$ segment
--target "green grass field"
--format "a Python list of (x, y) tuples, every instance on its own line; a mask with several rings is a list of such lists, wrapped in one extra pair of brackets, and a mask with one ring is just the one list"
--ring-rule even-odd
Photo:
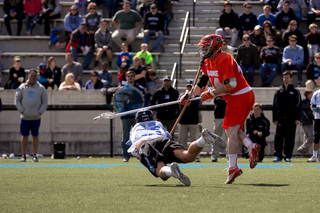
[(306, 163), (307, 158), (294, 158), (291, 163), (272, 163), (272, 158), (267, 158), (253, 170), (248, 167), (248, 159), (239, 158), (239, 165), (244, 173), (231, 185), (224, 185), (228, 173), (224, 169), (228, 166), (226, 159), (219, 159), (219, 163), (211, 163), (209, 158), (202, 158), (200, 163), (196, 163), (181, 165), (181, 170), (191, 179), (191, 187), (185, 187), (176, 178), (171, 178), (165, 182), (159, 178), (155, 178), (135, 159), (131, 159), (129, 163), (122, 163), (120, 158), (82, 158), (78, 160), (74, 158), (69, 158), (62, 160), (43, 158), (37, 163), (32, 163), (30, 158), (26, 163), (20, 163), (18, 159), (0, 159), (0, 212), (149, 212), (280, 212), (319, 212), (319, 196), (320, 188), (319, 184), (320, 170), (319, 163)]

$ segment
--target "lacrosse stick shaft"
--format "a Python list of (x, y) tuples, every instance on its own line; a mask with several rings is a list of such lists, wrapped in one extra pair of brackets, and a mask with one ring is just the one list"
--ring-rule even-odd
[[(170, 135), (173, 135), (174, 132), (176, 127), (177, 127), (177, 125), (181, 119), (185, 111), (187, 106), (188, 106), (188, 104), (191, 99), (191, 97), (195, 88), (196, 83), (198, 80), (200, 74), (201, 68), (201, 66), (199, 66), (196, 76), (193, 82), (194, 82), (191, 90), (184, 106), (181, 112), (170, 132)], [(201, 98), (202, 97), (198, 97), (199, 101)]]

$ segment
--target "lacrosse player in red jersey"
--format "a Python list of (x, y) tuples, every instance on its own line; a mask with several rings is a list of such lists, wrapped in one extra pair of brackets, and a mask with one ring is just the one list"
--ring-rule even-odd
[[(239, 176), (242, 174), (242, 170), (237, 166), (237, 157), (240, 143), (247, 147), (250, 157), (250, 168), (254, 168), (258, 164), (260, 146), (257, 144), (251, 142), (251, 141), (242, 130), (244, 123), (254, 104), (255, 100), (254, 93), (242, 74), (241, 68), (230, 54), (221, 51), (222, 43), (222, 39), (220, 35), (211, 34), (203, 37), (199, 43), (201, 62), (200, 64), (203, 74), (194, 89), (193, 95), (197, 95), (201, 93), (201, 101), (211, 100), (218, 96), (222, 96), (227, 103), (223, 127), (226, 131), (228, 142), (229, 170), (228, 178), (225, 183), (230, 184)], [(208, 89), (209, 81), (210, 79), (213, 89)]]

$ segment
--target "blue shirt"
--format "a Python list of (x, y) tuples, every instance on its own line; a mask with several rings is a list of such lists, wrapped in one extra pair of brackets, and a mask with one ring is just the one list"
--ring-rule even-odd
[(263, 25), (264, 21), (270, 21), (273, 27), (274, 25), (275, 27), (275, 23), (276, 17), (274, 16), (276, 15), (270, 14), (269, 18), (266, 18), (264, 13), (263, 13), (259, 15), (258, 18), (258, 23), (261, 27)]

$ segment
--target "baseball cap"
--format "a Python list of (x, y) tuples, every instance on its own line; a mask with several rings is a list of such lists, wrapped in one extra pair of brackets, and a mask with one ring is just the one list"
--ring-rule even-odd
[(39, 71), (42, 73), (46, 71), (46, 64), (44, 63), (40, 63), (38, 67), (39, 67)]
[(16, 56), (12, 59), (15, 61), (21, 61), (21, 60), (20, 56)]
[(254, 30), (257, 30), (263, 28), (259, 25), (256, 25), (254, 28)]
[(157, 8), (157, 5), (155, 4), (153, 4), (149, 7), (152, 8)]
[(165, 75), (162, 80), (167, 80), (171, 81), (171, 80), (168, 75)]
[(187, 85), (191, 85), (192, 86), (193, 85), (193, 81), (192, 80), (188, 80), (186, 84)]

